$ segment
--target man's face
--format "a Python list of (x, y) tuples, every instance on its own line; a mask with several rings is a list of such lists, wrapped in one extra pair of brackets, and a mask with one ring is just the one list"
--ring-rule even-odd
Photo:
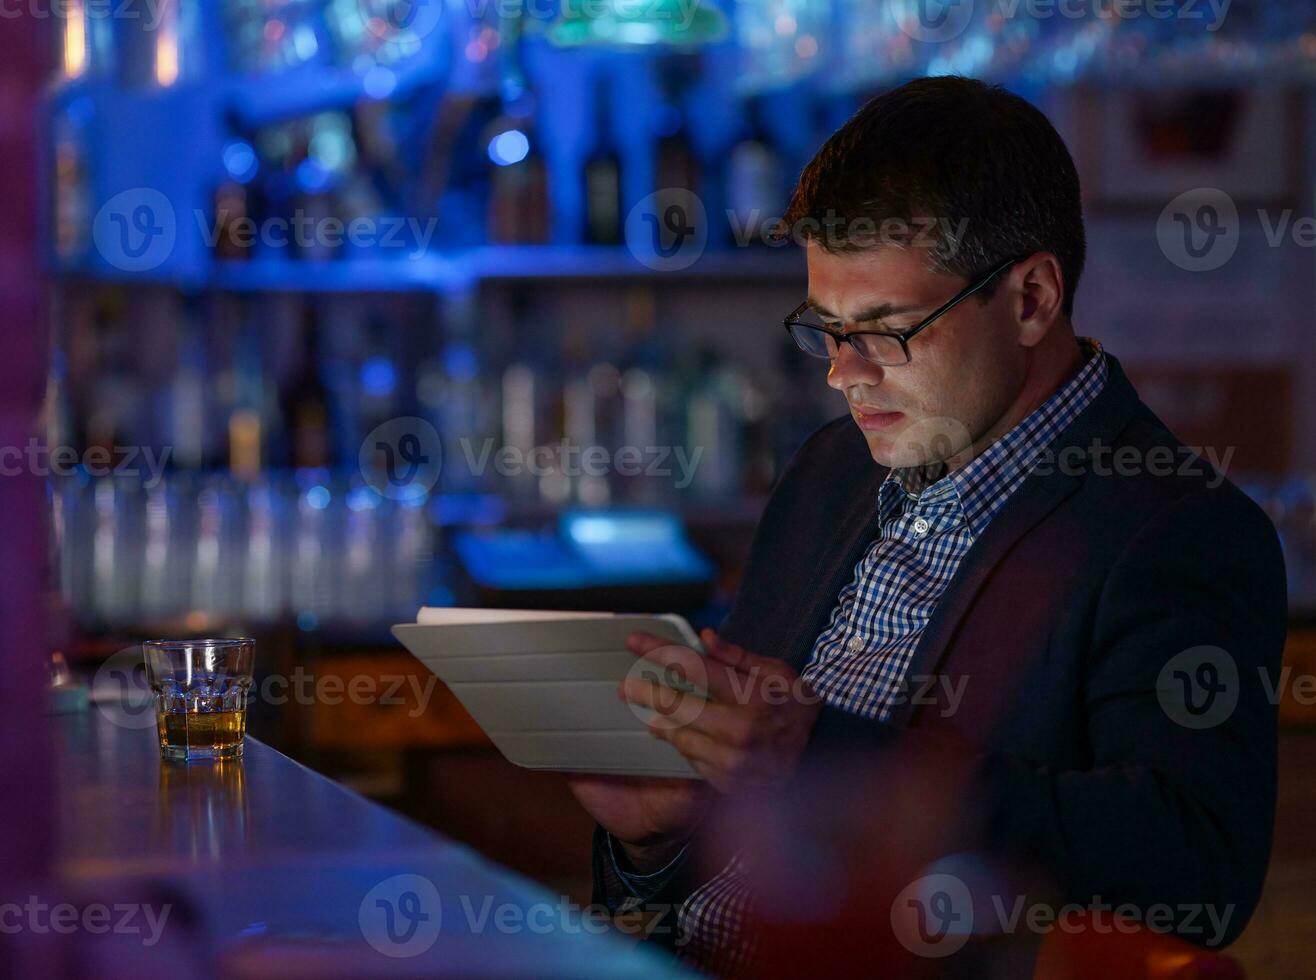
[[(863, 360), (850, 344), (842, 344), (828, 371), (828, 384), (843, 394), (876, 462), (896, 468), (946, 461), (954, 470), (986, 447), (973, 445), (1003, 416), (1022, 388), (1027, 368), (1026, 349), (1019, 344), (1017, 319), (1012, 314), (1010, 299), (1001, 288), (985, 303), (977, 296), (970, 296), (909, 341), (910, 363), (886, 368)], [(919, 249), (884, 246), (852, 253), (831, 254), (810, 241), (807, 250), (810, 301), (832, 329), (902, 331), (914, 326), (967, 285), (963, 280), (926, 270), (927, 256)], [(880, 319), (854, 322), (879, 307), (891, 307)]]

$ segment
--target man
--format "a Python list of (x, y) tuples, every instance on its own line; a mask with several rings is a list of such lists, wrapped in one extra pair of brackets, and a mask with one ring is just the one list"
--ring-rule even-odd
[[(1276, 713), (1263, 681), (1278, 668), (1287, 617), (1284, 574), (1276, 533), (1262, 512), (1205, 462), (1191, 455), (1138, 398), (1116, 359), (1074, 332), (1071, 316), (1085, 250), (1078, 175), (1063, 142), (1042, 114), (1020, 98), (970, 79), (917, 80), (871, 101), (827, 141), (800, 177), (786, 221), (805, 235), (810, 297), (786, 322), (803, 354), (828, 359), (828, 383), (846, 398), (850, 414), (823, 427), (800, 449), (778, 484), (761, 521), (734, 608), (717, 635), (705, 632), (706, 667), (692, 651), (637, 635), (632, 651), (703, 680), (708, 703), (631, 678), (620, 696), (662, 713), (652, 731), (680, 749), (706, 781), (575, 778), (576, 796), (596, 819), (595, 890), (614, 910), (636, 902), (674, 905), (686, 953), (728, 971), (744, 965), (754, 948), (745, 921), (753, 900), (747, 868), (775, 857), (739, 849), (712, 869), (689, 856), (713, 804), (774, 788), (783, 793), (826, 759), (937, 743), (969, 767), (963, 797), (977, 817), (975, 845), (1041, 867), (1066, 902), (1229, 909), (1223, 942), (1236, 937), (1256, 904), (1268, 861), (1276, 784)], [(889, 926), (885, 907), (872, 908), (873, 927)]]

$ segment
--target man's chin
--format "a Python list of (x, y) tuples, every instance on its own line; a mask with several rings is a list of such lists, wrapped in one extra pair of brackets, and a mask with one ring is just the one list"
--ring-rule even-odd
[[(876, 432), (863, 431), (872, 458), (877, 464), (890, 469), (900, 469), (925, 466), (932, 461), (924, 451), (920, 451), (920, 447), (907, 445), (908, 440), (901, 440), (899, 432), (887, 431)], [(902, 425), (896, 429), (904, 429)]]
[(894, 470), (916, 464), (906, 459), (907, 454), (901, 452), (895, 440), (885, 433), (863, 432), (871, 456), (875, 462), (884, 467)]

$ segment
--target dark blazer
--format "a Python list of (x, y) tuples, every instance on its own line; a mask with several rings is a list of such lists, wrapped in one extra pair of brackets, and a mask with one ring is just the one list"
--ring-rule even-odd
[[(968, 551), (916, 647), (908, 675), (966, 678), (961, 702), (951, 713), (939, 687), (905, 703), (887, 724), (824, 708), (803, 765), (819, 751), (947, 738), (974, 755), (983, 779), (976, 792), (991, 846), (1022, 855), (1046, 871), (1067, 901), (1235, 906), (1226, 941), (1236, 938), (1257, 904), (1269, 858), (1275, 802), (1277, 706), (1266, 695), (1278, 676), (1287, 618), (1284, 566), (1274, 526), (1253, 502), (1185, 449), (1138, 397), (1116, 360), (1109, 355), (1110, 376), (1104, 389), (1061, 436), (1055, 448), (1103, 446), (1141, 464), (1110, 472), (1112, 457), (1088, 454), (1025, 479)], [(856, 565), (878, 532), (878, 489), (888, 471), (874, 462), (857, 427), (847, 415), (822, 427), (799, 450), (780, 479), (761, 519), (734, 607), (719, 631), (732, 642), (802, 669)], [(1186, 715), (1160, 675), (1171, 657), (1204, 645), (1224, 684), (1213, 725)], [(700, 883), (682, 874), (654, 902), (678, 902)], [(602, 895), (614, 885), (596, 852), (596, 890)], [(1163, 474), (1167, 450), (1176, 472)]]

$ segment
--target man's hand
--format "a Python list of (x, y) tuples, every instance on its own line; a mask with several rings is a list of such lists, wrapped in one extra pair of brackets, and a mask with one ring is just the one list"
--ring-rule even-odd
[(708, 700), (694, 693), (676, 691), (633, 670), (618, 690), (622, 699), (658, 712), (650, 724), (650, 733), (671, 743), (713, 787), (725, 794), (770, 785), (792, 774), (810, 737), (822, 704), (819, 698), (788, 664), (781, 660), (757, 655), (720, 639), (712, 629), (700, 633), (708, 656), (649, 634), (636, 633), (628, 637), (628, 649), (657, 666), (652, 674), (683, 680), (707, 691)]
[(640, 873), (651, 873), (667, 864), (693, 832), (706, 811), (711, 794), (707, 785), (694, 779), (581, 775), (568, 777), (570, 788), (583, 807), (621, 844), (634, 869)]

